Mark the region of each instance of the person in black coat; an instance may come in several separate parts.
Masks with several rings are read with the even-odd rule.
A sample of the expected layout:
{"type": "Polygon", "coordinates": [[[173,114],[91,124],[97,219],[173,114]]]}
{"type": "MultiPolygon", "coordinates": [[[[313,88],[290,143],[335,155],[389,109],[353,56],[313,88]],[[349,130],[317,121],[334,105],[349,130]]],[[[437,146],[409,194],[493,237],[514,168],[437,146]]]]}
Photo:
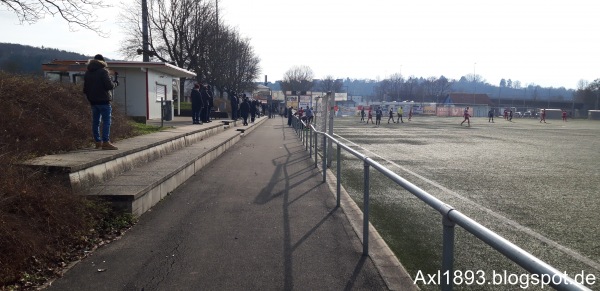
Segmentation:
{"type": "Polygon", "coordinates": [[[287,111],[288,122],[288,126],[291,126],[292,124],[293,112],[293,108],[291,105],[287,111]]]}
{"type": "Polygon", "coordinates": [[[256,100],[252,100],[250,103],[251,111],[250,109],[251,123],[254,123],[256,115],[257,109],[257,102],[256,100]]]}
{"type": "Polygon", "coordinates": [[[103,56],[99,54],[88,62],[86,71],[84,77],[84,82],[83,91],[87,98],[90,104],[92,113],[92,134],[95,141],[96,149],[111,150],[118,150],[110,141],[110,133],[112,109],[111,103],[112,99],[112,95],[110,91],[114,89],[119,83],[115,80],[111,80],[107,66],[103,56]],[[102,120],[102,137],[100,134],[100,120],[102,120]]]}
{"type": "Polygon", "coordinates": [[[240,109],[241,115],[243,119],[243,125],[246,126],[248,125],[247,118],[248,120],[248,115],[251,109],[250,106],[248,99],[244,97],[242,102],[240,106],[240,109]]]}
{"type": "Polygon", "coordinates": [[[231,118],[233,120],[237,120],[238,116],[237,114],[238,112],[238,100],[236,96],[236,92],[234,91],[230,91],[228,95],[229,95],[231,106],[232,115],[231,118]]]}
{"type": "Polygon", "coordinates": [[[210,114],[214,105],[213,91],[210,85],[206,85],[206,88],[208,96],[208,106],[206,110],[207,112],[206,114],[207,122],[211,122],[210,114]]]}
{"type": "Polygon", "coordinates": [[[200,117],[202,122],[209,122],[209,118],[207,110],[209,106],[209,96],[208,91],[206,86],[201,86],[200,89],[202,104],[203,110],[201,110],[201,112],[200,117]]]}
{"type": "Polygon", "coordinates": [[[201,94],[199,90],[200,89],[200,85],[199,84],[195,84],[193,89],[191,93],[192,113],[192,116],[193,124],[202,124],[200,123],[201,117],[202,103],[202,99],[201,94]]]}

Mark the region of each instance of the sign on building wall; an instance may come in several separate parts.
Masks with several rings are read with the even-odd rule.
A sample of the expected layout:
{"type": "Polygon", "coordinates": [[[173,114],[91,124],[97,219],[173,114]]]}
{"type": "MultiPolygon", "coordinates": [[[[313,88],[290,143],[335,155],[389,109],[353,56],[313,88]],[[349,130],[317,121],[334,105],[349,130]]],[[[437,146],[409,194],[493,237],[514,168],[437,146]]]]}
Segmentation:
{"type": "Polygon", "coordinates": [[[335,101],[347,101],[347,93],[335,93],[335,101]]]}
{"type": "Polygon", "coordinates": [[[286,96],[286,107],[288,107],[289,109],[290,106],[296,109],[298,109],[298,96],[286,96]]]}
{"type": "MultiPolygon", "coordinates": [[[[459,107],[449,107],[441,106],[437,108],[437,116],[444,117],[449,116],[458,117],[463,116],[465,108],[459,107]]],[[[469,114],[473,116],[473,108],[469,108],[469,114]]]]}
{"type": "Polygon", "coordinates": [[[311,106],[311,96],[309,95],[303,95],[299,96],[299,107],[301,107],[305,109],[311,106]]]}

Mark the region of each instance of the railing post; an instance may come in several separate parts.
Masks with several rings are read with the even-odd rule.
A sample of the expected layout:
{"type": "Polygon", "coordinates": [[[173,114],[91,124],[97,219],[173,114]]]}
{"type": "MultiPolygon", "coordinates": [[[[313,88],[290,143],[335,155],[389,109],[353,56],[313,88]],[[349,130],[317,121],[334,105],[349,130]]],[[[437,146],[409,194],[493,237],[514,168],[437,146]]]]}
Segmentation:
{"type": "Polygon", "coordinates": [[[300,133],[302,145],[304,145],[305,140],[304,137],[304,123],[303,125],[302,121],[300,121],[300,127],[301,133],[300,133]]]}
{"type": "Polygon", "coordinates": [[[337,186],[336,191],[337,189],[336,195],[337,193],[336,200],[336,206],[340,208],[341,192],[341,147],[339,143],[337,143],[337,186]]]}
{"type": "Polygon", "coordinates": [[[315,132],[314,144],[315,150],[315,168],[318,168],[318,135],[316,131],[315,132]]]}
{"type": "Polygon", "coordinates": [[[323,134],[323,152],[322,161],[323,169],[322,167],[323,175],[323,182],[326,182],[326,177],[327,163],[326,165],[327,159],[327,138],[325,134],[323,134]]]}
{"type": "Polygon", "coordinates": [[[309,144],[308,142],[309,138],[309,133],[310,127],[306,126],[303,131],[304,131],[305,145],[305,149],[308,150],[309,144]]]}
{"type": "Polygon", "coordinates": [[[363,203],[364,207],[363,212],[363,255],[368,257],[369,251],[368,253],[369,247],[368,249],[369,241],[369,171],[370,167],[367,161],[368,158],[364,160],[364,192],[363,203]]]}
{"type": "Polygon", "coordinates": [[[453,210],[449,210],[442,218],[443,228],[443,243],[442,266],[442,275],[441,290],[446,291],[451,291],[453,288],[453,282],[454,278],[453,273],[454,249],[455,233],[455,223],[451,221],[448,217],[448,213],[453,210]]]}
{"type": "Polygon", "coordinates": [[[313,158],[312,157],[313,145],[313,140],[312,136],[313,136],[311,128],[309,127],[309,157],[313,158]]]}

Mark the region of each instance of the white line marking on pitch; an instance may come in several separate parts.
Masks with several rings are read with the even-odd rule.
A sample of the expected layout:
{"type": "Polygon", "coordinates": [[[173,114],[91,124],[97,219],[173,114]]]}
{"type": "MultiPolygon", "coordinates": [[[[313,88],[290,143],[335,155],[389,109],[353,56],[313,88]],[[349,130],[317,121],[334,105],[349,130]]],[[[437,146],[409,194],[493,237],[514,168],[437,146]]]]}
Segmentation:
{"type": "Polygon", "coordinates": [[[576,251],[562,245],[557,242],[542,235],[533,230],[518,223],[502,215],[497,213],[492,210],[477,203],[443,186],[438,183],[420,175],[367,149],[339,135],[334,135],[350,143],[368,153],[414,176],[439,189],[451,195],[475,206],[493,216],[541,241],[567,254],[585,264],[599,271],[600,271],[600,265],[599,263],[584,256],[576,251]]]}

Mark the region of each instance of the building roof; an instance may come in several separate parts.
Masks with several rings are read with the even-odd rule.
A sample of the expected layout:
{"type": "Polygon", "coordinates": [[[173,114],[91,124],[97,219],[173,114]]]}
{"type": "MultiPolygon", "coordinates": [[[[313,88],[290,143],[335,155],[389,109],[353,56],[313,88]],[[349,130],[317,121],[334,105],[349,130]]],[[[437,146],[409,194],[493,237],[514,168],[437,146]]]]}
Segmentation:
{"type": "Polygon", "coordinates": [[[449,93],[444,99],[442,103],[445,104],[460,104],[483,105],[487,105],[492,106],[495,104],[491,100],[487,94],[475,93],[477,94],[469,93],[449,93]]]}
{"type": "MultiPolygon", "coordinates": [[[[189,78],[197,76],[195,73],[164,62],[149,62],[127,61],[107,61],[108,67],[112,69],[125,68],[136,68],[141,69],[145,68],[150,69],[175,77],[185,77],[189,78]]],[[[50,63],[43,64],[42,67],[43,71],[86,71],[86,65],[88,61],[66,60],[55,60],[50,63]]]]}

